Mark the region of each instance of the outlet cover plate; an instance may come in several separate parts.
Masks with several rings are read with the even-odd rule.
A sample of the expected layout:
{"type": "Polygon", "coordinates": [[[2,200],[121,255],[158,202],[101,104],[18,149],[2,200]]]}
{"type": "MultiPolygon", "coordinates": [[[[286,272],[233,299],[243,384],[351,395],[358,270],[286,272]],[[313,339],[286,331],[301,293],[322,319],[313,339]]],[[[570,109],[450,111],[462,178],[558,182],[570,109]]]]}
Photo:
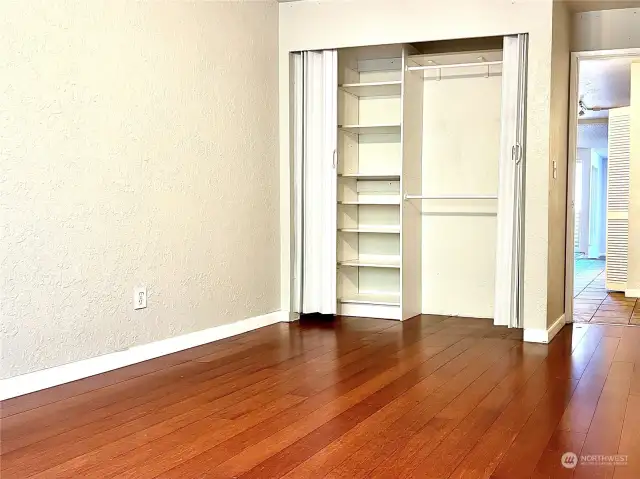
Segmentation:
{"type": "Polygon", "coordinates": [[[146,287],[139,287],[134,289],[133,298],[134,309],[142,309],[147,307],[147,292],[146,287]]]}

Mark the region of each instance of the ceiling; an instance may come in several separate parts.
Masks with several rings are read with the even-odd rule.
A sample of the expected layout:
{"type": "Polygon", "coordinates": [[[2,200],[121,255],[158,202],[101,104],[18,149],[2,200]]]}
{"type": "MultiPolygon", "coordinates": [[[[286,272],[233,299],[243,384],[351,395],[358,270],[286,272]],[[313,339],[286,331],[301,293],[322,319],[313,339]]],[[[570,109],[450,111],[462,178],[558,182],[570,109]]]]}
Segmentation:
{"type": "MultiPolygon", "coordinates": [[[[608,144],[608,123],[606,119],[603,121],[595,121],[591,120],[583,121],[579,121],[578,126],[577,148],[587,148],[607,150],[608,144]]],[[[607,156],[606,153],[600,156],[607,156]]]]}
{"type": "MultiPolygon", "coordinates": [[[[640,7],[640,0],[553,0],[556,1],[560,1],[566,5],[571,12],[580,12],[615,9],[631,8],[640,7]]],[[[278,0],[278,2],[283,3],[295,1],[300,1],[298,0],[278,0]]]]}
{"type": "Polygon", "coordinates": [[[604,10],[631,8],[635,8],[640,7],[640,1],[636,0],[553,0],[556,1],[560,1],[566,5],[571,12],[582,12],[604,10]]]}
{"type": "MultiPolygon", "coordinates": [[[[619,9],[632,8],[636,8],[640,7],[640,0],[553,0],[559,2],[560,2],[566,5],[570,12],[576,13],[593,11],[619,9]]],[[[284,3],[298,1],[302,0],[276,0],[280,3],[284,3]]]]}
{"type": "MultiPolygon", "coordinates": [[[[579,83],[579,97],[587,107],[607,107],[628,106],[630,102],[630,65],[634,59],[640,62],[640,57],[622,57],[618,58],[584,60],[580,60],[579,83]]],[[[586,110],[584,115],[580,116],[581,119],[607,118],[609,113],[605,110],[601,111],[592,111],[586,110]]]]}

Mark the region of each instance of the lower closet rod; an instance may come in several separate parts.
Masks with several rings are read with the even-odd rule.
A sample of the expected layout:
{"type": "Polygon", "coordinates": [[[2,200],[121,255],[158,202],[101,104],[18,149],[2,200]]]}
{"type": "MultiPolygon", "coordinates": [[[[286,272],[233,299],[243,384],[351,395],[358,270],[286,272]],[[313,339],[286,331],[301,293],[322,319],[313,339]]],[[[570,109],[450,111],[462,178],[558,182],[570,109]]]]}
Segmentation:
{"type": "Polygon", "coordinates": [[[477,199],[498,199],[498,195],[434,195],[429,196],[419,195],[414,195],[404,194],[404,200],[419,199],[454,199],[458,200],[477,199]]]}

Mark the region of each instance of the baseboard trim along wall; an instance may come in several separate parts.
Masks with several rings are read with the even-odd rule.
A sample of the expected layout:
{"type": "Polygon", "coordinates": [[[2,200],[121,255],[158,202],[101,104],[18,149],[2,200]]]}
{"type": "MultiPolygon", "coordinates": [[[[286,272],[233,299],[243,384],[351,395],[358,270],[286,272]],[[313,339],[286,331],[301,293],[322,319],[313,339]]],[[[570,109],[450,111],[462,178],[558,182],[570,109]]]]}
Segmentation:
{"type": "Polygon", "coordinates": [[[77,380],[120,368],[176,352],[237,335],[280,322],[288,322],[296,319],[287,311],[277,311],[271,313],[242,320],[171,338],[133,347],[126,350],[112,353],[6,379],[0,380],[0,400],[4,400],[77,380]]]}
{"type": "Polygon", "coordinates": [[[563,313],[548,329],[540,329],[528,328],[524,329],[523,338],[525,342],[541,343],[548,344],[562,328],[565,324],[565,316],[563,313]]]}
{"type": "Polygon", "coordinates": [[[638,298],[640,298],[640,289],[626,289],[625,292],[625,297],[638,298]]]}

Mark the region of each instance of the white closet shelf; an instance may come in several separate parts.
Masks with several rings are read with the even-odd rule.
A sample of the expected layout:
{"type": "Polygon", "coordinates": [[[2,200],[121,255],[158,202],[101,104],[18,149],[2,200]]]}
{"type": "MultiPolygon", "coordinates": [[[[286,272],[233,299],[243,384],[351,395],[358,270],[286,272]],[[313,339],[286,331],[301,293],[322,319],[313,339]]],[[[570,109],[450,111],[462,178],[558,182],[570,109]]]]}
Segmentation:
{"type": "Polygon", "coordinates": [[[502,63],[503,57],[503,53],[502,49],[485,50],[481,52],[462,52],[454,54],[436,55],[432,53],[408,55],[408,69],[411,71],[413,66],[426,66],[431,69],[446,68],[458,68],[468,66],[486,66],[486,64],[498,64],[502,63]]]}
{"type": "Polygon", "coordinates": [[[395,196],[388,199],[366,200],[342,201],[338,201],[338,204],[345,205],[369,205],[382,206],[389,205],[394,206],[400,205],[400,198],[395,196]]]}
{"type": "Polygon", "coordinates": [[[339,298],[340,303],[368,304],[377,305],[400,306],[400,298],[399,294],[389,293],[360,293],[339,298]]]}
{"type": "Polygon", "coordinates": [[[341,228],[338,230],[345,233],[370,233],[393,234],[400,234],[400,226],[371,226],[369,227],[341,228]]]}
{"type": "Polygon", "coordinates": [[[340,129],[347,132],[359,135],[368,134],[400,134],[401,130],[401,124],[388,124],[386,125],[340,125],[339,128],[340,129]]]}
{"type": "Polygon", "coordinates": [[[374,259],[358,259],[352,260],[338,261],[338,264],[342,266],[361,267],[384,268],[393,268],[397,269],[401,266],[399,257],[385,258],[379,257],[374,259]]]}
{"type": "Polygon", "coordinates": [[[337,176],[347,178],[353,178],[359,180],[377,180],[400,181],[400,174],[376,174],[354,173],[345,173],[337,176]]]}
{"type": "Polygon", "coordinates": [[[359,97],[376,97],[399,96],[401,93],[401,81],[390,81],[388,82],[354,83],[340,85],[340,88],[353,95],[359,97]]]}

